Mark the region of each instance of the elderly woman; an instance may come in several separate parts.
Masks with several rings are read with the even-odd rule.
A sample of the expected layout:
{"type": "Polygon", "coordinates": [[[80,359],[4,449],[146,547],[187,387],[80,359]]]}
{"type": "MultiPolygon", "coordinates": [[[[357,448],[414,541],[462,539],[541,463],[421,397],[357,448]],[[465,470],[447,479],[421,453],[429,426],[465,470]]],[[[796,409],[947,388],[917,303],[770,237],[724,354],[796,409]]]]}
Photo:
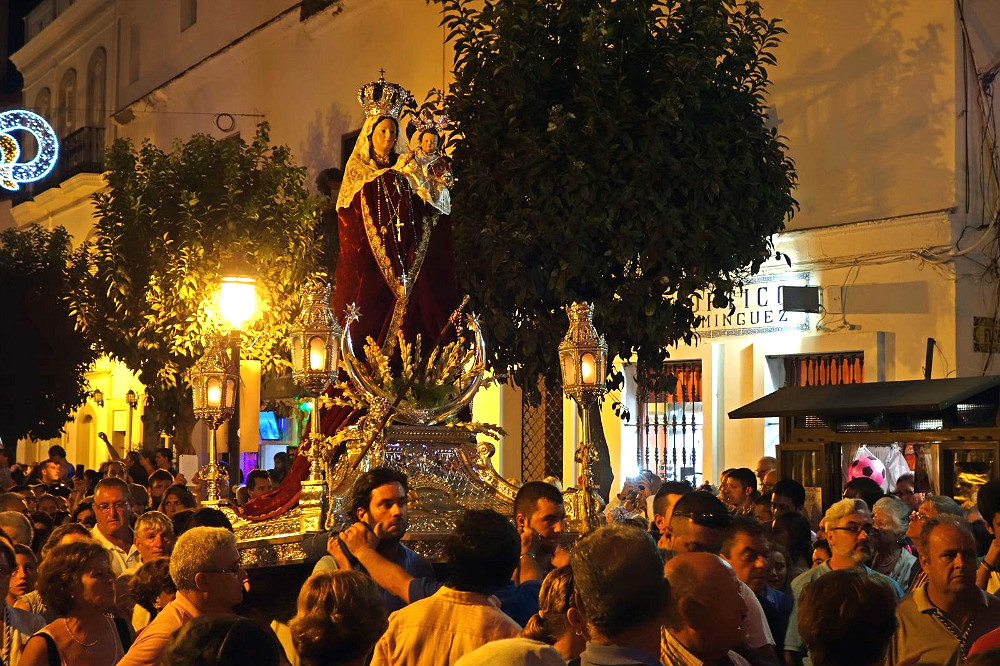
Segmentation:
{"type": "Polygon", "coordinates": [[[113,617],[115,610],[115,577],[107,551],[95,542],[58,545],[46,557],[39,568],[38,588],[47,606],[56,614],[57,618],[32,637],[25,645],[19,666],[48,666],[50,650],[57,652],[61,663],[76,666],[101,666],[117,663],[123,656],[132,639],[130,630],[123,620],[113,617]]]}
{"type": "Polygon", "coordinates": [[[873,569],[889,577],[898,583],[902,589],[907,590],[913,578],[920,569],[916,557],[903,548],[903,544],[909,524],[909,507],[901,500],[891,495],[886,495],[875,503],[872,517],[873,525],[877,531],[874,535],[874,553],[871,565],[873,569]]]}
{"type": "Polygon", "coordinates": [[[919,506],[917,510],[910,515],[910,519],[906,534],[914,544],[918,543],[922,526],[924,520],[941,514],[953,514],[964,520],[966,512],[954,499],[941,495],[928,495],[919,506]]]}

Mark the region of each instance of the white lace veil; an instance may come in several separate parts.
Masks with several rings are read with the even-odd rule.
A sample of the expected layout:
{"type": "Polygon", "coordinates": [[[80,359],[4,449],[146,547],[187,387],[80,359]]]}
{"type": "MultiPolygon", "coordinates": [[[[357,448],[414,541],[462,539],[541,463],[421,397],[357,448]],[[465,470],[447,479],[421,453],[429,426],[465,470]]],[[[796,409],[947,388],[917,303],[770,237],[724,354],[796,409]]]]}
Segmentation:
{"type": "MultiPolygon", "coordinates": [[[[371,156],[370,136],[377,121],[381,120],[390,116],[380,116],[376,117],[368,116],[363,124],[357,141],[344,169],[343,179],[337,201],[337,209],[350,207],[354,197],[365,185],[396,165],[385,168],[380,167],[371,156]]],[[[398,118],[393,118],[397,123],[397,133],[395,145],[393,151],[401,158],[406,155],[409,151],[403,124],[398,118]]]]}

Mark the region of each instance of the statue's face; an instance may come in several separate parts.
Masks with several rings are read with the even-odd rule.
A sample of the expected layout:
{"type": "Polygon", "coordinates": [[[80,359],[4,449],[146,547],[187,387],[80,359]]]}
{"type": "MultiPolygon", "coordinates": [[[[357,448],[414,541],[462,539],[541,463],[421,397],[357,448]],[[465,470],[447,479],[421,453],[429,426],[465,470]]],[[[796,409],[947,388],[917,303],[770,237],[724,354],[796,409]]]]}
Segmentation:
{"type": "Polygon", "coordinates": [[[396,139],[396,124],[390,119],[386,118],[379,122],[375,127],[372,136],[372,144],[373,148],[377,154],[384,156],[388,155],[396,139]]]}
{"type": "Polygon", "coordinates": [[[435,134],[428,132],[422,135],[420,139],[420,146],[423,152],[427,153],[431,153],[436,150],[438,143],[438,138],[435,134]]]}

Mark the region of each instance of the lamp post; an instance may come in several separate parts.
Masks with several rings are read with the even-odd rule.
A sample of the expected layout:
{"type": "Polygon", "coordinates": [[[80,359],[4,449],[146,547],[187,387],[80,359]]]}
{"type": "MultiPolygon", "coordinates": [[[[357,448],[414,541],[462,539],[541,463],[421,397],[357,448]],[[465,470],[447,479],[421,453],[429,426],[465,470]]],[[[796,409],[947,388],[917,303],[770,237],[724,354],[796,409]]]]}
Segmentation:
{"type": "Polygon", "coordinates": [[[597,404],[605,392],[607,345],[603,336],[599,336],[592,322],[593,305],[586,303],[574,303],[566,308],[570,324],[566,335],[558,347],[558,352],[564,393],[582,407],[583,421],[583,441],[577,452],[576,460],[581,464],[581,481],[579,490],[582,494],[579,517],[589,530],[601,525],[601,500],[596,490],[594,470],[596,463],[596,455],[589,431],[590,408],[597,404]]]}
{"type": "Polygon", "coordinates": [[[222,490],[224,483],[222,474],[219,469],[216,441],[216,431],[218,426],[234,415],[237,388],[239,376],[225,350],[225,339],[218,335],[213,335],[206,346],[205,353],[195,364],[191,371],[191,382],[193,394],[193,405],[196,418],[205,420],[209,428],[209,437],[208,460],[199,473],[206,487],[206,504],[220,504],[224,497],[222,490]]]}
{"type": "Polygon", "coordinates": [[[134,411],[138,401],[136,393],[131,388],[126,392],[125,400],[128,406],[128,415],[126,445],[125,452],[126,454],[132,451],[132,439],[133,417],[134,411]]]}
{"type": "Polygon", "coordinates": [[[321,473],[319,443],[322,439],[319,426],[319,396],[336,377],[339,357],[341,329],[329,307],[331,284],[315,281],[307,288],[306,297],[302,313],[292,328],[290,336],[292,355],[293,380],[304,387],[312,397],[310,438],[311,442],[310,451],[311,464],[310,481],[322,481],[321,473]]]}
{"type": "MultiPolygon", "coordinates": [[[[240,377],[240,352],[242,331],[255,312],[256,306],[255,279],[248,271],[234,270],[226,272],[221,278],[220,293],[220,308],[222,317],[229,325],[228,345],[230,352],[230,359],[237,377],[237,391],[240,377]]],[[[239,448],[238,428],[239,424],[239,404],[234,395],[233,424],[228,433],[227,448],[230,452],[239,448]]]]}

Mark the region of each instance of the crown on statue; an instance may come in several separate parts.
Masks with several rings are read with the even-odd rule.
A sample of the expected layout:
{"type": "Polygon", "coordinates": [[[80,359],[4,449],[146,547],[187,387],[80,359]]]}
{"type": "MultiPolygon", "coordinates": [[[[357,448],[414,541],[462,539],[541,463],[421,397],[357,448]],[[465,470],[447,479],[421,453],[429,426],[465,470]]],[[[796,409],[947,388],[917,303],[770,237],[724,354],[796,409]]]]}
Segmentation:
{"type": "Polygon", "coordinates": [[[432,131],[441,132],[453,125],[447,115],[441,115],[435,116],[429,109],[425,109],[411,121],[417,132],[432,131]]]}
{"type": "Polygon", "coordinates": [[[384,70],[380,70],[380,76],[378,80],[367,84],[359,89],[358,99],[366,115],[370,117],[388,116],[398,120],[404,106],[412,97],[410,92],[397,84],[384,81],[384,70]]]}

